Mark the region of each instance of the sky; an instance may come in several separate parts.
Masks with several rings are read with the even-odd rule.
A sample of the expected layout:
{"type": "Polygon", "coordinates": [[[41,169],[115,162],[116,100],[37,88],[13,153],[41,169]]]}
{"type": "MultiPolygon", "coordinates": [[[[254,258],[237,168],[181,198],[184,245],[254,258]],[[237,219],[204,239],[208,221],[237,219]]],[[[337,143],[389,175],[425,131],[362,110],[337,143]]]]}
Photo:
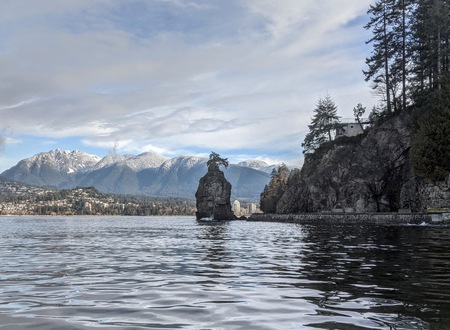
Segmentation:
{"type": "Polygon", "coordinates": [[[274,164],[283,162],[291,166],[300,167],[303,161],[301,146],[317,101],[328,94],[335,100],[340,117],[353,118],[353,108],[360,102],[369,110],[378,102],[368,83],[364,81],[365,58],[370,55],[371,47],[364,42],[370,38],[370,32],[363,28],[371,0],[200,0],[1,0],[0,9],[0,173],[27,157],[54,149],[84,151],[102,157],[113,151],[122,154],[138,154],[144,152],[155,152],[168,157],[187,155],[207,157],[212,150],[234,163],[249,159],[258,159],[274,164]]]}

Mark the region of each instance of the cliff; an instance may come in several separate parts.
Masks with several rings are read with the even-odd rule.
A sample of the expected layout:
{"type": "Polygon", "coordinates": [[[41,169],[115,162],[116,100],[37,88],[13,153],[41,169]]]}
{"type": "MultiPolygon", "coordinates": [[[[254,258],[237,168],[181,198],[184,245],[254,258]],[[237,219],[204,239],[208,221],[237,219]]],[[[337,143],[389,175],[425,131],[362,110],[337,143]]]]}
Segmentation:
{"type": "MultiPolygon", "coordinates": [[[[410,162],[410,153],[413,135],[410,116],[403,115],[391,118],[376,126],[370,128],[363,134],[353,137],[343,137],[324,144],[312,154],[306,155],[305,162],[301,170],[293,170],[288,179],[282,196],[277,199],[275,212],[281,214],[308,212],[330,211],[334,209],[359,212],[394,212],[400,209],[409,209],[414,212],[423,211],[426,207],[426,186],[423,181],[412,173],[410,162]]],[[[268,198],[261,195],[261,205],[268,198]]]]}

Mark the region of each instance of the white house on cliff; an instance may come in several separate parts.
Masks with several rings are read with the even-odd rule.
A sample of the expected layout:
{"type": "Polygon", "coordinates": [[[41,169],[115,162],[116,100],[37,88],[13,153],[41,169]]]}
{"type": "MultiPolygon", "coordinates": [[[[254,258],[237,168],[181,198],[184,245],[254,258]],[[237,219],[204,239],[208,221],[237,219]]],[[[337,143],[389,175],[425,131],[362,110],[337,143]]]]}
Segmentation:
{"type": "Polygon", "coordinates": [[[361,123],[357,123],[350,121],[352,120],[347,120],[346,122],[338,123],[336,126],[336,138],[340,137],[345,136],[349,137],[358,135],[363,133],[364,131],[364,125],[371,123],[366,119],[363,120],[361,120],[361,123]]]}

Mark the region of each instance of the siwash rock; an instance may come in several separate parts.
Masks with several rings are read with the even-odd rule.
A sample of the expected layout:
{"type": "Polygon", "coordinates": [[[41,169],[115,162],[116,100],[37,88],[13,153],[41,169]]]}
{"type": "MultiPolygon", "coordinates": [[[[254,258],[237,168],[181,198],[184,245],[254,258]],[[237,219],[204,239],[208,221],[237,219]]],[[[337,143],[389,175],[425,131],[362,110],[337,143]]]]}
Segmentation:
{"type": "Polygon", "coordinates": [[[223,172],[219,168],[218,164],[214,162],[208,165],[208,170],[205,176],[203,176],[199,181],[199,185],[196,194],[195,193],[197,210],[196,215],[197,219],[208,218],[212,218],[216,220],[234,220],[235,217],[232,211],[230,199],[231,195],[231,184],[226,179],[223,172]]]}

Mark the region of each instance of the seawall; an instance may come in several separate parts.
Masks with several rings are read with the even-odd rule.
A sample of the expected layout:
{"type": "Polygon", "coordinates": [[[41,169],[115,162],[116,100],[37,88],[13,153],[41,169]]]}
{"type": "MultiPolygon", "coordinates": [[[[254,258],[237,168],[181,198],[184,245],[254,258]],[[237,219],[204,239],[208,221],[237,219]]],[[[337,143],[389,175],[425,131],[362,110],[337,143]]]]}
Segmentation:
{"type": "Polygon", "coordinates": [[[300,214],[252,214],[247,221],[283,222],[306,224],[312,224],[320,222],[325,223],[344,223],[367,224],[387,225],[406,224],[417,224],[441,222],[450,219],[450,217],[440,214],[418,213],[304,213],[300,214]]]}

